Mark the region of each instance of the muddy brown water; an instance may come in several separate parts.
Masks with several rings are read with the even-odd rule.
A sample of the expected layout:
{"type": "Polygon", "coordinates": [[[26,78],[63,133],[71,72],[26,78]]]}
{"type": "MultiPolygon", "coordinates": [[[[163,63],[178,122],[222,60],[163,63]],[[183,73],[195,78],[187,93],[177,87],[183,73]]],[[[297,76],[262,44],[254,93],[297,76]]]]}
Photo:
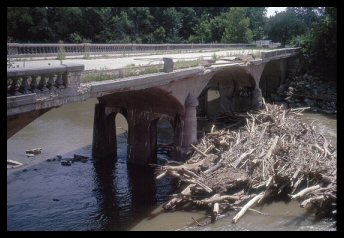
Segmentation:
{"type": "MultiPolygon", "coordinates": [[[[7,159],[12,159],[24,163],[22,167],[7,170],[7,230],[230,230],[335,230],[334,222],[327,220],[317,221],[313,214],[302,208],[295,202],[286,203],[282,202],[276,202],[255,209],[270,215],[265,216],[249,212],[236,224],[232,224],[231,220],[236,212],[232,211],[225,217],[213,224],[202,227],[195,225],[192,218],[201,221],[206,216],[205,212],[193,211],[163,212],[161,206],[177,188],[177,184],[165,177],[157,182],[154,178],[153,169],[148,167],[131,166],[126,163],[127,151],[126,133],[127,125],[125,119],[119,115],[116,119],[118,139],[118,157],[116,163],[113,157],[108,162],[103,164],[95,163],[91,157],[86,163],[76,162],[69,166],[61,166],[59,161],[45,162],[59,153],[65,158],[72,158],[74,153],[91,156],[91,149],[94,105],[97,101],[93,99],[85,102],[66,105],[50,111],[37,119],[7,141],[7,159]],[[25,156],[25,150],[38,147],[43,148],[42,153],[31,158],[25,156]]],[[[336,119],[321,115],[307,113],[303,118],[307,123],[318,119],[317,126],[332,142],[336,142],[336,119]]],[[[171,141],[172,137],[169,124],[162,122],[159,126],[159,143],[167,143],[171,141]]],[[[164,153],[158,153],[158,162],[170,157],[164,153]]],[[[210,93],[213,105],[216,105],[216,92],[210,93]]]]}

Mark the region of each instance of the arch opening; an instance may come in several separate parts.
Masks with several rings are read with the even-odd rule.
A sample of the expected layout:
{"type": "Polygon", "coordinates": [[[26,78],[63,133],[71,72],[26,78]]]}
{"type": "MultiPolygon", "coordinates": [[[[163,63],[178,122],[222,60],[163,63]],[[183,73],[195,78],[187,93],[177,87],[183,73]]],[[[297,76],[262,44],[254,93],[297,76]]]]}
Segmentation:
{"type": "Polygon", "coordinates": [[[127,158],[128,137],[128,123],[126,118],[122,113],[118,112],[115,116],[114,118],[115,122],[116,140],[116,144],[118,145],[113,145],[117,147],[117,158],[121,160],[124,159],[126,160],[127,158]]]}
{"type": "Polygon", "coordinates": [[[207,107],[208,111],[207,113],[209,117],[213,117],[221,113],[220,96],[220,90],[219,92],[218,88],[209,88],[207,91],[207,107]]]}
{"type": "Polygon", "coordinates": [[[171,119],[166,117],[161,117],[157,122],[157,157],[160,158],[164,156],[162,155],[170,155],[173,150],[174,142],[174,130],[173,128],[171,119]]]}
{"type": "Polygon", "coordinates": [[[272,94],[276,92],[278,88],[285,80],[285,69],[286,71],[285,64],[280,60],[274,60],[276,61],[271,61],[267,63],[264,69],[260,78],[259,85],[260,88],[262,92],[262,96],[267,98],[271,98],[272,94]]]}

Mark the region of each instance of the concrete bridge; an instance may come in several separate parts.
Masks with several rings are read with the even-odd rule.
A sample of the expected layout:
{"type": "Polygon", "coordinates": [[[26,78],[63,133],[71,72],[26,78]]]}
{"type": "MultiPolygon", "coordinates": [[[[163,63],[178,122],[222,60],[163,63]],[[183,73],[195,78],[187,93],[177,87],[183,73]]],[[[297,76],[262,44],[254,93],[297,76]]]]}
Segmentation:
{"type": "Polygon", "coordinates": [[[163,72],[119,79],[87,83],[80,83],[80,79],[84,65],[64,65],[31,69],[8,69],[7,74],[7,138],[9,138],[36,118],[51,109],[67,103],[77,102],[96,97],[99,102],[95,105],[93,144],[93,154],[95,158],[113,158],[116,154],[116,134],[115,117],[118,112],[126,117],[128,124],[128,157],[130,163],[143,164],[154,163],[156,158],[157,126],[159,119],[164,118],[169,120],[173,128],[175,149],[182,154],[189,149],[191,144],[197,142],[197,115],[202,116],[207,114],[207,90],[216,89],[220,94],[220,104],[222,112],[243,112],[251,108],[255,108],[261,105],[262,95],[267,95],[274,91],[285,79],[288,73],[292,72],[298,64],[298,49],[293,48],[262,52],[259,59],[248,58],[230,59],[224,59],[214,64],[177,70],[173,70],[173,62],[166,58],[163,72]]]}

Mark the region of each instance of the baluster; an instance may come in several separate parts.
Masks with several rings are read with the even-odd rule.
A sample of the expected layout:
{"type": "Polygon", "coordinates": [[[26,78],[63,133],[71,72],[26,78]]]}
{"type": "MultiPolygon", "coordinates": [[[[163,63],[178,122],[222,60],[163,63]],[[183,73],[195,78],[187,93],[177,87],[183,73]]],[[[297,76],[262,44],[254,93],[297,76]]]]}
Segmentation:
{"type": "Polygon", "coordinates": [[[28,93],[29,86],[28,83],[28,76],[23,76],[22,81],[20,86],[19,91],[20,92],[24,94],[28,93]]]}
{"type": "Polygon", "coordinates": [[[46,75],[41,75],[41,77],[38,87],[42,92],[50,91],[49,90],[46,86],[47,86],[46,79],[46,75]]]}
{"type": "Polygon", "coordinates": [[[32,91],[34,93],[38,92],[38,87],[37,80],[38,76],[34,75],[32,76],[31,77],[30,91],[32,91]]]}
{"type": "Polygon", "coordinates": [[[11,88],[12,82],[13,80],[9,78],[7,80],[7,97],[11,96],[11,88]]]}
{"type": "Polygon", "coordinates": [[[19,79],[21,78],[16,77],[18,78],[13,78],[12,81],[12,83],[10,87],[10,94],[13,96],[17,96],[22,94],[18,92],[19,88],[18,83],[19,85],[19,79]]]}
{"type": "Polygon", "coordinates": [[[55,88],[54,85],[54,79],[55,75],[53,74],[52,74],[48,76],[49,78],[48,82],[47,83],[47,87],[49,90],[53,90],[55,88]]]}
{"type": "Polygon", "coordinates": [[[62,73],[58,73],[60,74],[57,74],[57,77],[55,83],[56,87],[60,89],[62,88],[66,88],[65,87],[63,84],[62,73]]]}

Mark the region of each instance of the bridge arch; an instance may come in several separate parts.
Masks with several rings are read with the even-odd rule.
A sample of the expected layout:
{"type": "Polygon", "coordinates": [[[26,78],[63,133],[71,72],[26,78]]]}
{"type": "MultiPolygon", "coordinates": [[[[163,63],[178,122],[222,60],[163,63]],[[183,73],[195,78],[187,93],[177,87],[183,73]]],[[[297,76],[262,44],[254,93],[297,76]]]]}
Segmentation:
{"type": "Polygon", "coordinates": [[[225,112],[233,113],[234,112],[243,112],[248,110],[254,105],[255,101],[253,93],[256,87],[256,82],[252,76],[242,67],[238,66],[236,67],[231,67],[225,68],[215,73],[206,86],[203,90],[199,97],[200,103],[198,109],[198,115],[204,115],[208,114],[207,102],[207,98],[208,90],[218,90],[220,95],[220,111],[224,113],[225,112]]]}
{"type": "Polygon", "coordinates": [[[259,82],[259,86],[262,91],[262,96],[266,97],[270,97],[272,92],[276,92],[276,91],[281,84],[285,82],[286,77],[287,65],[287,60],[285,59],[280,59],[278,60],[274,60],[267,62],[261,75],[259,82]]]}
{"type": "MultiPolygon", "coordinates": [[[[121,112],[126,117],[128,124],[128,162],[138,164],[147,164],[156,162],[157,139],[157,129],[158,123],[161,118],[166,118],[173,126],[174,132],[177,127],[179,116],[184,114],[184,106],[174,97],[167,91],[157,88],[150,88],[141,90],[114,93],[105,95],[98,98],[98,103],[95,110],[93,151],[94,157],[110,157],[114,155],[113,144],[116,140],[112,130],[105,130],[106,127],[113,127],[114,117],[117,113],[121,112]]],[[[174,145],[180,143],[180,139],[176,135],[179,133],[174,133],[174,145]]]]}

